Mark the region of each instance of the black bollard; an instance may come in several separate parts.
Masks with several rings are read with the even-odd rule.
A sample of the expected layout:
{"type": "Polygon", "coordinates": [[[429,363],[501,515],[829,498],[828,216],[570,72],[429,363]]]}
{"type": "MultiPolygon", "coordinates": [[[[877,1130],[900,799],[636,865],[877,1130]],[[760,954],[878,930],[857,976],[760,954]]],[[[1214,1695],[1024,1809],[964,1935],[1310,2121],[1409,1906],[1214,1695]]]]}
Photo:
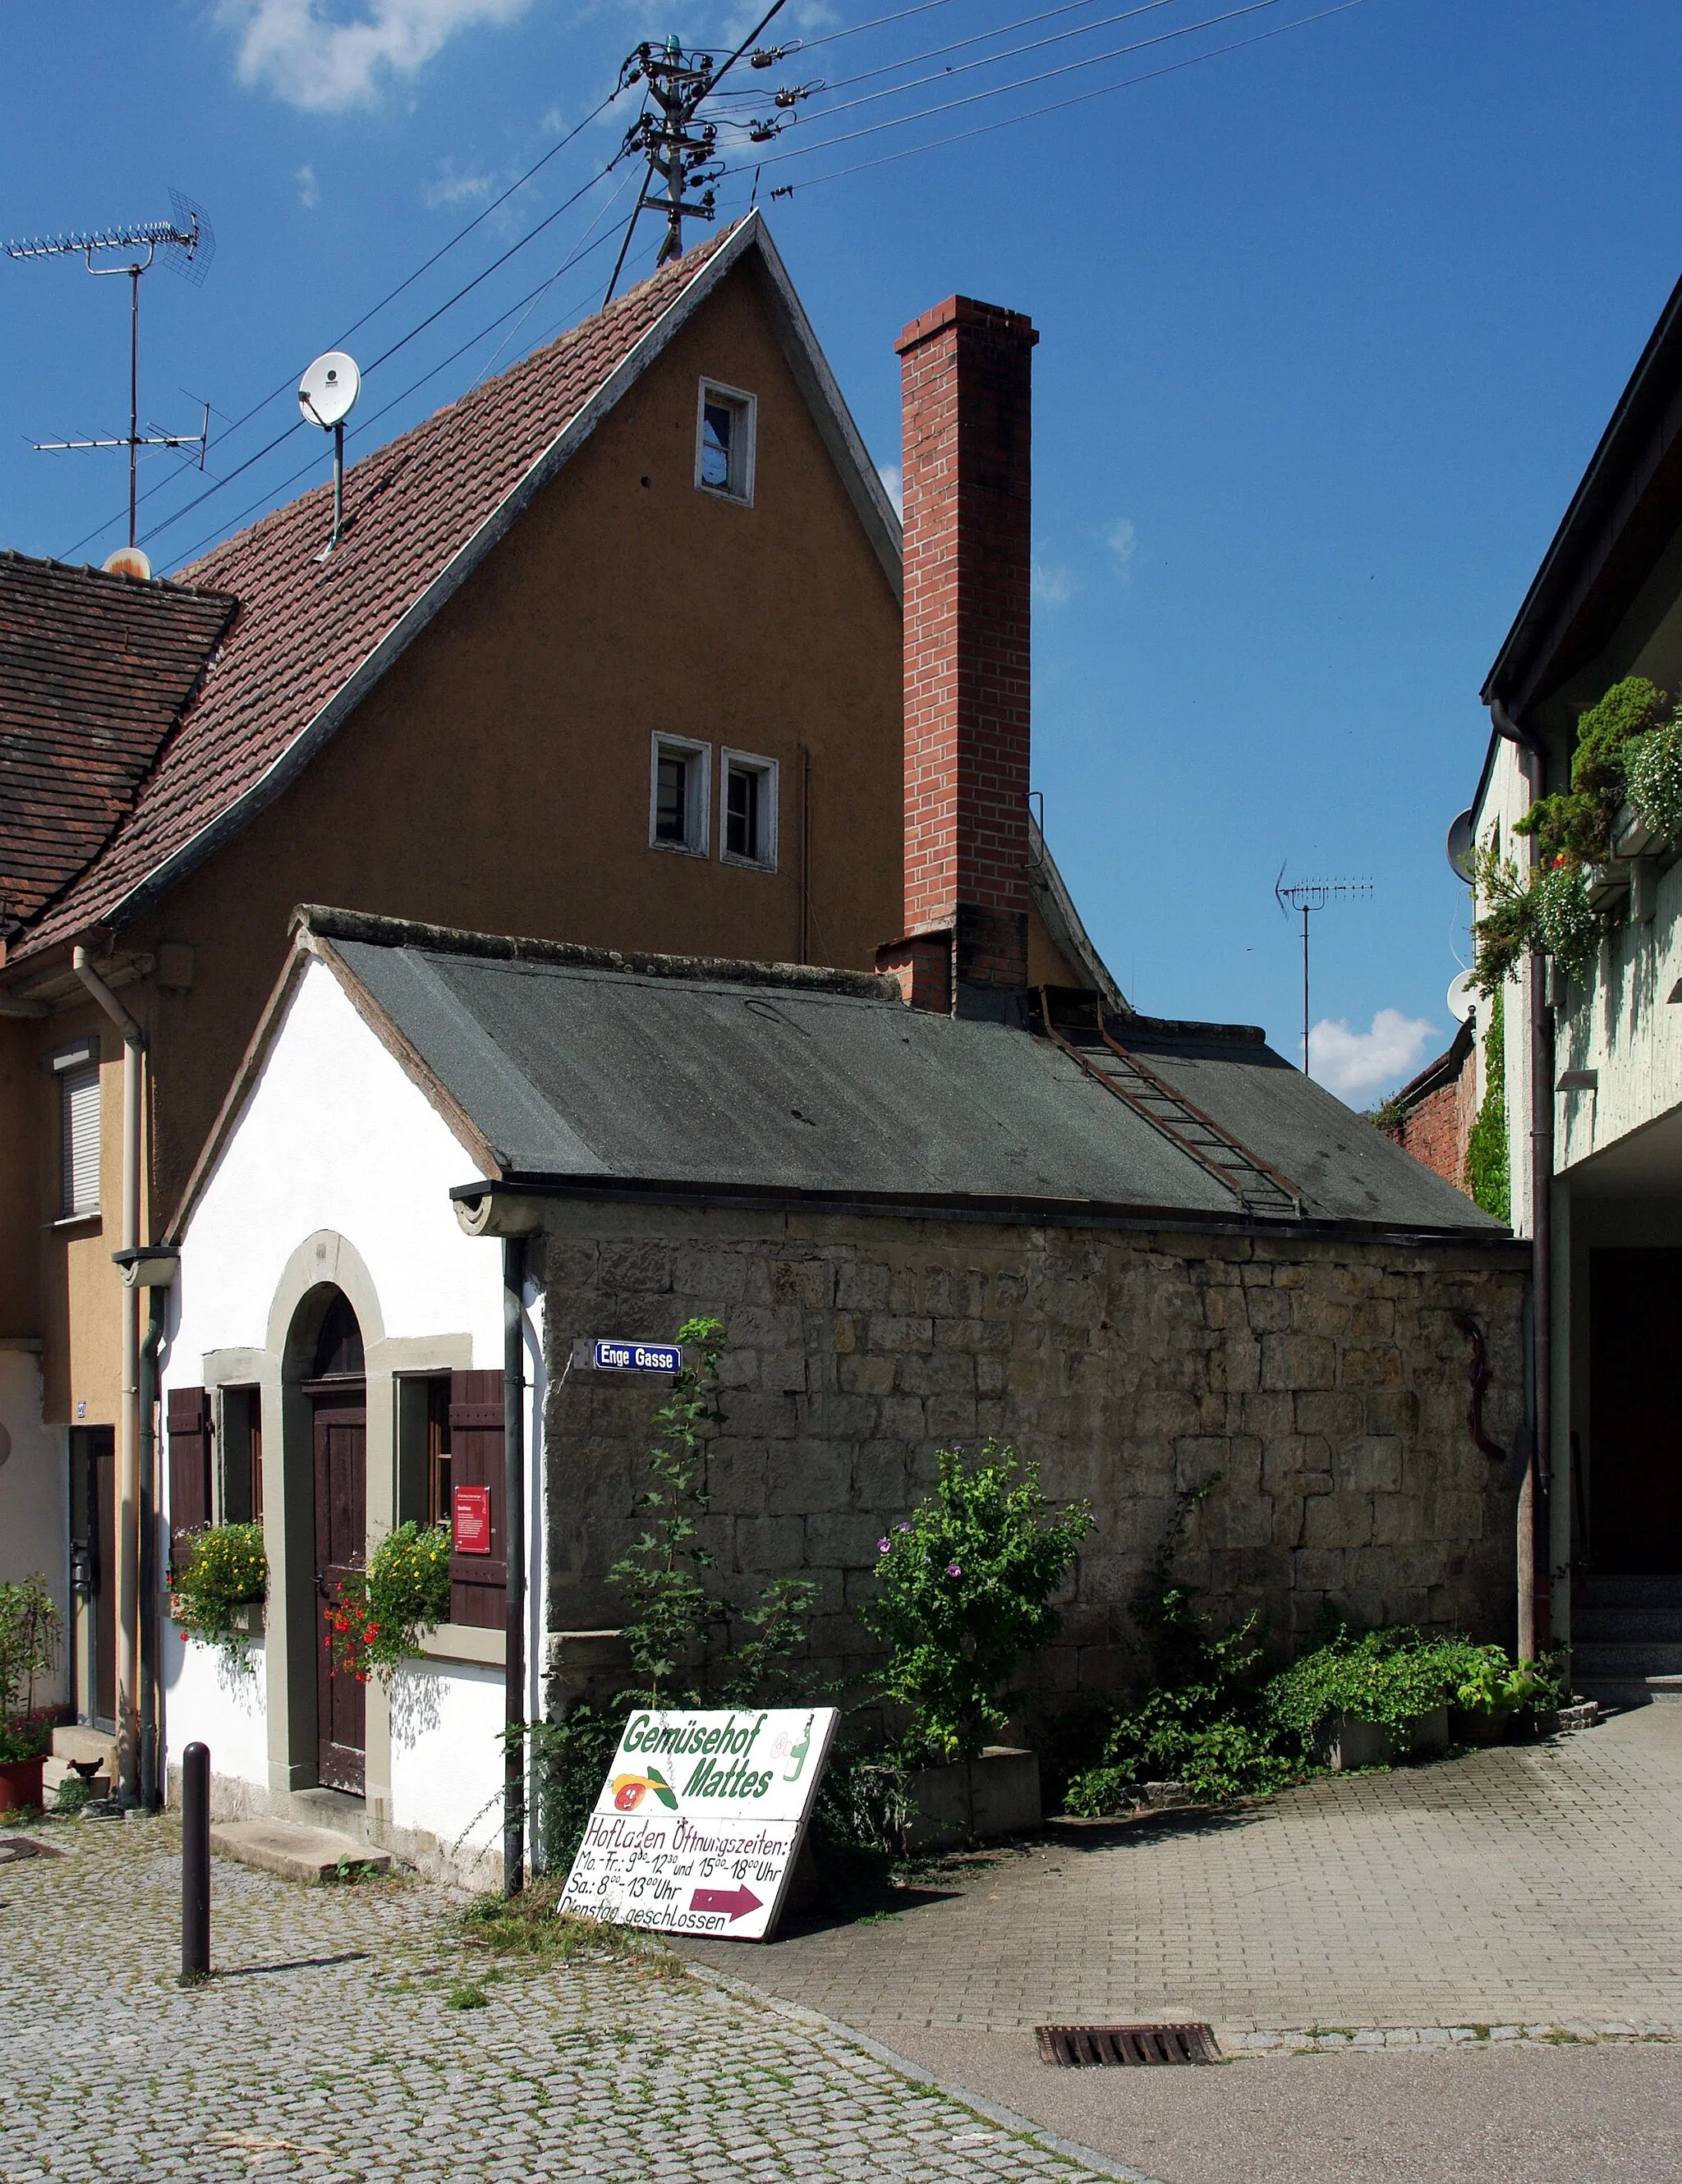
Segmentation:
{"type": "Polygon", "coordinates": [[[187,1745],[183,1756],[182,1787],[182,1976],[184,1981],[207,1978],[210,1970],[210,1751],[204,1742],[194,1741],[187,1745]]]}

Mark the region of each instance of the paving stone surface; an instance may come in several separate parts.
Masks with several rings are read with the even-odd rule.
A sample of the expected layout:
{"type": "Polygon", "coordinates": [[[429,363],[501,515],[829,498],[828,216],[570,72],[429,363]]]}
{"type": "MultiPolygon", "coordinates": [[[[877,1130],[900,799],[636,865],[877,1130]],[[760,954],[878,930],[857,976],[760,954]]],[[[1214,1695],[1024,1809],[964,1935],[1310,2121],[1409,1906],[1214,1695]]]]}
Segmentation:
{"type": "Polygon", "coordinates": [[[405,1881],[308,1888],[220,1859],[213,1866],[212,1980],[193,1989],[178,1986],[180,1879],[177,1827],[165,1819],[50,1823],[31,1833],[65,1854],[0,1863],[0,2178],[7,2184],[98,2177],[131,2184],[298,2177],[319,2184],[523,2184],[552,2177],[589,2184],[861,2183],[944,2184],[956,2179],[1073,2184],[1137,2172],[1071,2155],[918,2081],[832,2027],[679,1968],[676,1980],[609,1960],[536,1971],[465,1945],[442,1892],[405,1881]],[[451,2010],[449,1997],[472,1981],[487,2006],[451,2010]]]}
{"type": "Polygon", "coordinates": [[[1229,2050],[1281,2033],[1409,2038],[1631,2037],[1682,2035],[1682,1708],[1655,1705],[1541,1745],[1505,1747],[1396,1773],[1325,1778],[1231,1815],[1169,1814],[953,1863],[880,1924],[809,1928],[757,1951],[746,1966],[712,1942],[685,1943],[686,1954],[744,1970],[762,1988],[875,2033],[891,2045],[897,2025],[1004,2031],[1044,2021],[1209,2020],[1229,2050]]]}

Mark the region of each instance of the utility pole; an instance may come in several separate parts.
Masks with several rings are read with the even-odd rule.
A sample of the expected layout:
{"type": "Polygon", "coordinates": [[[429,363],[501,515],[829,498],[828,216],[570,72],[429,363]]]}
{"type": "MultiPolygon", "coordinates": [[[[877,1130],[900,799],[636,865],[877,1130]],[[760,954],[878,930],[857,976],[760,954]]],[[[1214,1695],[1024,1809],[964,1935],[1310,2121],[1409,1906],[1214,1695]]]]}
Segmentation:
{"type": "Polygon", "coordinates": [[[128,453],[128,547],[137,544],[137,453],[142,447],[198,448],[201,471],[208,439],[209,404],[198,435],[139,432],[138,384],[141,276],[150,269],[158,249],[164,247],[172,265],[194,285],[201,285],[215,250],[215,237],[202,209],[172,190],[173,217],[106,229],[9,242],[0,247],[7,256],[18,259],[82,254],[87,271],[97,278],[121,275],[131,280],[129,431],[125,437],[31,443],[40,452],[124,448],[128,453]],[[115,251],[144,251],[126,264],[95,265],[95,256],[115,251]]]}
{"type": "Polygon", "coordinates": [[[1305,1076],[1308,1075],[1310,1030],[1310,914],[1323,909],[1332,900],[1370,895],[1373,890],[1368,882],[1338,880],[1301,883],[1287,888],[1282,882],[1282,864],[1273,891],[1282,913],[1288,918],[1294,911],[1301,912],[1303,978],[1302,1067],[1305,1076]]]}
{"type": "MultiPolygon", "coordinates": [[[[620,89],[643,83],[648,103],[628,131],[618,158],[639,153],[648,165],[602,304],[611,303],[640,214],[647,209],[664,214],[667,226],[657,262],[662,266],[684,251],[683,222],[690,217],[711,221],[717,213],[712,187],[723,170],[712,165],[718,148],[718,123],[698,119],[701,109],[786,2],[776,0],[742,43],[719,63],[707,49],[685,49],[674,34],[660,45],[645,42],[621,66],[620,89]]],[[[785,123],[769,119],[746,126],[751,142],[767,142],[785,123]]],[[[785,57],[785,47],[753,51],[749,65],[756,69],[770,68],[785,57]]],[[[774,103],[785,110],[820,86],[777,92],[774,103]]]]}

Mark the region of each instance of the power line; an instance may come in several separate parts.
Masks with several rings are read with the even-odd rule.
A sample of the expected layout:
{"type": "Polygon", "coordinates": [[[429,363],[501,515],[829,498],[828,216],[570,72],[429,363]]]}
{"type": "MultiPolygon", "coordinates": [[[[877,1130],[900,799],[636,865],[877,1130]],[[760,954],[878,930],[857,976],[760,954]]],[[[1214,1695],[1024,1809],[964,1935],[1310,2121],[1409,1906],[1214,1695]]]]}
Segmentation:
{"type": "MultiPolygon", "coordinates": [[[[462,226],[435,251],[341,333],[335,345],[341,346],[444,257],[606,111],[623,87],[617,85],[601,103],[553,145],[499,195],[462,226]]],[[[292,391],[297,375],[293,372],[229,424],[221,437],[225,441],[282,395],[292,391]]],[[[120,511],[86,534],[60,558],[67,560],[120,519],[120,511]]],[[[138,497],[142,501],[165,488],[178,473],[170,473],[138,497]]],[[[280,442],[277,439],[250,460],[258,460],[280,442]]],[[[227,476],[237,476],[249,463],[227,476]]]]}
{"type": "MultiPolygon", "coordinates": [[[[1246,4],[1153,36],[1048,70],[905,114],[770,155],[756,164],[770,164],[814,152],[976,103],[1175,41],[1221,24],[1281,5],[1282,0],[1248,0],[1246,4]]],[[[870,95],[878,98],[890,94],[884,92],[870,95]]]]}
{"type": "MultiPolygon", "coordinates": [[[[560,276],[606,245],[611,237],[604,236],[573,253],[549,276],[490,321],[478,327],[457,349],[432,366],[362,421],[346,437],[354,438],[360,436],[511,318],[539,298],[560,276]]],[[[277,497],[317,467],[314,459],[254,500],[226,525],[219,525],[187,550],[176,566],[178,570],[190,566],[202,552],[234,534],[248,517],[277,504],[277,497]]]]}
{"type": "MultiPolygon", "coordinates": [[[[1128,78],[991,122],[980,124],[938,139],[805,179],[770,193],[774,197],[816,187],[819,184],[891,164],[1106,97],[1124,89],[1182,72],[1205,62],[1285,35],[1366,4],[1364,0],[1339,0],[1339,4],[1128,78]]],[[[820,143],[800,148],[811,152],[827,148],[820,143]]],[[[855,133],[863,135],[879,133],[874,129],[855,133]]],[[[731,172],[744,175],[746,164],[731,172]]]]}
{"type": "MultiPolygon", "coordinates": [[[[906,68],[1098,4],[1100,0],[1064,0],[1064,4],[1028,17],[930,49],[826,85],[825,89],[832,92],[906,68]]],[[[1086,35],[1126,18],[1119,15],[1104,18],[1057,35],[1062,38],[1086,35]]],[[[1152,0],[1152,6],[1175,5],[1176,0],[1152,0]]],[[[1125,11],[1127,16],[1150,11],[1143,7],[1125,11]]],[[[1010,57],[1006,53],[990,57],[995,60],[1010,57]]],[[[972,65],[986,65],[986,59],[972,65]]],[[[1014,50],[1032,50],[1031,47],[1014,50]]]]}

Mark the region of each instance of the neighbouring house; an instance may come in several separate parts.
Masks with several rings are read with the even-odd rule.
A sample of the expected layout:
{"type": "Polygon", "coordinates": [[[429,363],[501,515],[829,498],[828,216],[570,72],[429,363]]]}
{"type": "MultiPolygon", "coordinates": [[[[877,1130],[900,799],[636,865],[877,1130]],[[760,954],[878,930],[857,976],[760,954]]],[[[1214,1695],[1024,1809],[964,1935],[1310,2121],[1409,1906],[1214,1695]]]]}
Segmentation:
{"type": "Polygon", "coordinates": [[[1458,1026],[1450,1046],[1383,1103],[1374,1119],[1385,1134],[1417,1160],[1458,1189],[1466,1189],[1467,1153],[1478,1104],[1478,1045],[1470,1017],[1458,1026]]]}
{"type": "Polygon", "coordinates": [[[1064,983],[1036,953],[1028,703],[1030,324],[1018,315],[954,298],[905,332],[904,886],[872,970],[595,947],[307,907],[243,1066],[162,1232],[180,1258],[165,1352],[172,1521],[260,1506],[274,1574],[250,1675],[236,1680],[197,1642],[169,1649],[168,1743],[210,1742],[221,1812],[319,1817],[463,1875],[495,1870],[504,1721],[558,1708],[601,1670],[620,1608],[607,1573],[631,1535],[652,1406],[648,1388],[575,1363],[584,1339],[671,1340],[694,1313],[724,1321],[724,1420],[708,1465],[719,1581],[739,1596],[774,1574],[805,1574],[819,1589],[814,1649],[841,1676],[863,1663],[857,1615],[886,1526],[928,1490],[939,1449],[998,1436],[1037,1462],[1052,1496],[1090,1499],[1097,1518],[1046,1673],[1061,1698],[1118,1692],[1138,1668],[1127,1606],[1187,1490],[1219,1480],[1188,1522],[1179,1568],[1222,1622],[1258,1610],[1275,1645],[1299,1642],[1324,1610],[1510,1638],[1526,1260],[1506,1229],[1271,1050],[1256,1028],[1143,1018],[1096,981],[1064,983]],[[320,1633],[335,1577],[393,1522],[441,1510],[444,1468],[486,1524],[455,1533],[450,1617],[383,1691],[327,1673],[320,1633]],[[208,1461],[207,1422],[221,1419],[221,1473],[208,1461]]]}
{"type": "MultiPolygon", "coordinates": [[[[1676,1424],[1682,1410],[1682,867],[1673,829],[1650,829],[1627,803],[1612,821],[1608,852],[1577,882],[1591,929],[1567,962],[1545,935],[1505,985],[1505,1073],[1514,1228],[1534,1247],[1537,1305],[1534,1360],[1539,1430],[1521,1547],[1534,1562],[1528,1635],[1567,1644],[1583,1690],[1624,1701],[1646,1698],[1650,1678],[1682,1674],[1682,1476],[1676,1424]]],[[[1456,837],[1515,861],[1517,880],[1531,878],[1537,851],[1515,828],[1537,798],[1568,788],[1579,718],[1624,677],[1645,677],[1673,697],[1682,688],[1682,285],[1667,304],[1491,667],[1483,691],[1494,725],[1483,772],[1456,837]]]]}
{"type": "MultiPolygon", "coordinates": [[[[761,218],[754,215],[696,249],[608,308],[352,468],[342,537],[329,553],[330,485],[272,513],[167,583],[0,556],[0,1575],[43,1567],[74,1600],[68,1689],[85,1720],[136,1724],[158,1638],[144,1546],[151,1429],[139,1290],[168,1267],[113,1255],[159,1238],[253,1036],[299,900],[606,946],[869,967],[902,905],[901,528],[761,218]]],[[[1036,831],[1020,885],[1031,975],[1116,996],[1036,831]]],[[[124,1761],[131,1790],[150,1762],[129,1742],[124,1761]]],[[[236,1429],[215,1420],[218,1464],[236,1429]]]]}

